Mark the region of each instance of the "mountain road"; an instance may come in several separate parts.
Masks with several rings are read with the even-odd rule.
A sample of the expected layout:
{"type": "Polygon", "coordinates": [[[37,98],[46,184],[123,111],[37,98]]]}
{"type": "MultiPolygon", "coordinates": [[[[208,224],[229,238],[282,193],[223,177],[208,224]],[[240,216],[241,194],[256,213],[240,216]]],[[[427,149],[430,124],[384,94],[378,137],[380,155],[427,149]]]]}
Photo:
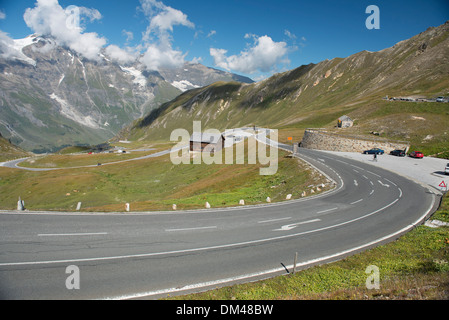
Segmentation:
{"type": "Polygon", "coordinates": [[[156,299],[164,296],[199,291],[240,282],[256,280],[292,272],[294,257],[298,252],[297,269],[338,260],[344,257],[393,240],[425,221],[438,207],[440,196],[436,190],[385,169],[334,154],[300,148],[297,155],[329,177],[336,185],[332,190],[315,196],[262,205],[169,212],[117,213],[0,212],[0,299],[156,299]],[[76,276],[79,281],[79,287],[74,288],[67,284],[76,276]],[[74,267],[77,273],[71,273],[74,267]]]}

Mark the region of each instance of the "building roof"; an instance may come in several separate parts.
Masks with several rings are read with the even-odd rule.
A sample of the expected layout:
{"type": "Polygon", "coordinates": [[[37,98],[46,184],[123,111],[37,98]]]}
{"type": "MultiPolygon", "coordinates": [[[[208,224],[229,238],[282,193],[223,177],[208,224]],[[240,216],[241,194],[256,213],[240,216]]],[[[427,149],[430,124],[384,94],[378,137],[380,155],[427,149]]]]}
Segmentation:
{"type": "Polygon", "coordinates": [[[191,135],[190,140],[190,141],[195,142],[199,142],[216,143],[221,139],[219,138],[225,139],[223,135],[221,134],[205,133],[195,132],[191,135]]]}
{"type": "Polygon", "coordinates": [[[342,116],[338,119],[341,121],[353,121],[351,118],[345,115],[343,116],[342,116]]]}

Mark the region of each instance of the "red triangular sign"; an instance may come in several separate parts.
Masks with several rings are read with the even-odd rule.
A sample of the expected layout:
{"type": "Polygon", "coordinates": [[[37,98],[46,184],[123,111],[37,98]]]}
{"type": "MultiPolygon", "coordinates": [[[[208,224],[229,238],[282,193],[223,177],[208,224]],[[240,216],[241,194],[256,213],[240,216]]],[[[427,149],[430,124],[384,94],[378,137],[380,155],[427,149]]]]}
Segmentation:
{"type": "Polygon", "coordinates": [[[445,183],[444,179],[439,185],[439,187],[446,188],[447,186],[445,183]]]}

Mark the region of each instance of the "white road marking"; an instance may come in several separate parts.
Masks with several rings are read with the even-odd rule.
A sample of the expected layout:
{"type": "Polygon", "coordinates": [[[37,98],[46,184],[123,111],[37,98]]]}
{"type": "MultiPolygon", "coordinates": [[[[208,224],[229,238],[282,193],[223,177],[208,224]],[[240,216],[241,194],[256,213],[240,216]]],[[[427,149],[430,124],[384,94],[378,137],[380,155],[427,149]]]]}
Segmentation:
{"type": "Polygon", "coordinates": [[[354,185],[357,186],[358,186],[358,184],[357,180],[354,180],[354,185]]]}
{"type": "Polygon", "coordinates": [[[318,214],[328,212],[333,211],[338,209],[338,207],[334,207],[336,208],[332,208],[317,212],[318,214]]]}
{"type": "Polygon", "coordinates": [[[386,187],[388,188],[391,187],[387,184],[384,184],[382,181],[378,180],[378,181],[381,185],[386,187]]]}
{"type": "Polygon", "coordinates": [[[186,231],[202,230],[207,229],[215,229],[218,227],[216,226],[209,226],[207,227],[197,227],[189,228],[171,229],[167,229],[164,231],[169,232],[186,231]]]}
{"type": "Polygon", "coordinates": [[[381,176],[370,171],[367,170],[365,171],[379,178],[381,178],[381,176]]]}
{"type": "Polygon", "coordinates": [[[355,201],[349,204],[353,205],[362,201],[364,200],[362,199],[355,201]]]}
{"type": "MultiPolygon", "coordinates": [[[[157,256],[168,255],[183,253],[201,252],[203,251],[220,249],[225,248],[230,248],[244,245],[265,243],[278,240],[290,238],[323,231],[349,224],[366,218],[384,210],[390,207],[400,200],[397,199],[385,206],[367,214],[353,219],[325,227],[314,229],[292,234],[254,240],[233,243],[214,245],[210,246],[186,249],[158,252],[154,252],[138,254],[134,254],[115,256],[96,257],[88,258],[63,259],[59,260],[33,261],[0,263],[0,266],[38,265],[42,264],[75,263],[98,261],[103,261],[127,259],[138,258],[145,258],[157,256]]],[[[429,210],[434,206],[432,205],[429,210]]]]}
{"type": "Polygon", "coordinates": [[[43,237],[48,236],[83,236],[100,235],[106,235],[109,233],[105,232],[100,232],[96,233],[73,233],[55,234],[38,234],[37,236],[43,237]]]}
{"type": "Polygon", "coordinates": [[[291,230],[295,228],[299,225],[311,223],[321,221],[320,219],[312,219],[314,220],[310,220],[301,222],[283,226],[279,229],[275,229],[272,231],[286,231],[291,230]]]}
{"type": "Polygon", "coordinates": [[[286,217],[284,218],[272,219],[270,220],[258,221],[258,223],[266,223],[279,221],[292,219],[290,218],[292,217],[286,217]]]}
{"type": "MultiPolygon", "coordinates": [[[[250,278],[281,272],[285,270],[285,267],[267,270],[256,273],[249,274],[206,282],[188,285],[181,288],[169,288],[156,291],[150,291],[118,296],[113,297],[109,297],[106,299],[121,300],[146,297],[175,292],[181,292],[190,289],[204,288],[209,286],[228,283],[238,280],[250,279],[250,278]]],[[[380,243],[384,241],[408,231],[415,227],[421,220],[425,218],[432,208],[435,201],[433,198],[433,201],[426,213],[413,223],[395,232],[367,243],[326,256],[317,258],[302,262],[297,263],[296,267],[306,266],[328,260],[329,259],[334,259],[345,255],[350,254],[380,243]]],[[[370,215],[382,210],[396,203],[397,200],[387,206],[368,215],[370,215]]],[[[293,264],[286,267],[288,269],[293,268],[293,264]]]]}

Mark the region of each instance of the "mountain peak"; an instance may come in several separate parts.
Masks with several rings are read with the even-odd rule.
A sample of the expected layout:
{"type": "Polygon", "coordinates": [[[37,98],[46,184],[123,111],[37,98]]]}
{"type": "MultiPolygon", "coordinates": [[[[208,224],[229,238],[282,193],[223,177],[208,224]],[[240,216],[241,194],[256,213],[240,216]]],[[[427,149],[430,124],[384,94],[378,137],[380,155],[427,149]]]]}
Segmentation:
{"type": "Polygon", "coordinates": [[[148,70],[141,64],[137,63],[121,65],[103,54],[101,61],[94,61],[84,58],[68,48],[59,45],[52,37],[34,34],[21,39],[9,39],[4,46],[1,41],[0,66],[0,86],[3,102],[0,112],[0,131],[3,136],[22,148],[39,152],[51,151],[66,145],[101,143],[116,135],[123,127],[146,114],[163,103],[171,100],[186,90],[201,87],[217,81],[229,81],[240,76],[223,72],[197,64],[187,63],[177,69],[162,69],[158,72],[148,70]]]}

